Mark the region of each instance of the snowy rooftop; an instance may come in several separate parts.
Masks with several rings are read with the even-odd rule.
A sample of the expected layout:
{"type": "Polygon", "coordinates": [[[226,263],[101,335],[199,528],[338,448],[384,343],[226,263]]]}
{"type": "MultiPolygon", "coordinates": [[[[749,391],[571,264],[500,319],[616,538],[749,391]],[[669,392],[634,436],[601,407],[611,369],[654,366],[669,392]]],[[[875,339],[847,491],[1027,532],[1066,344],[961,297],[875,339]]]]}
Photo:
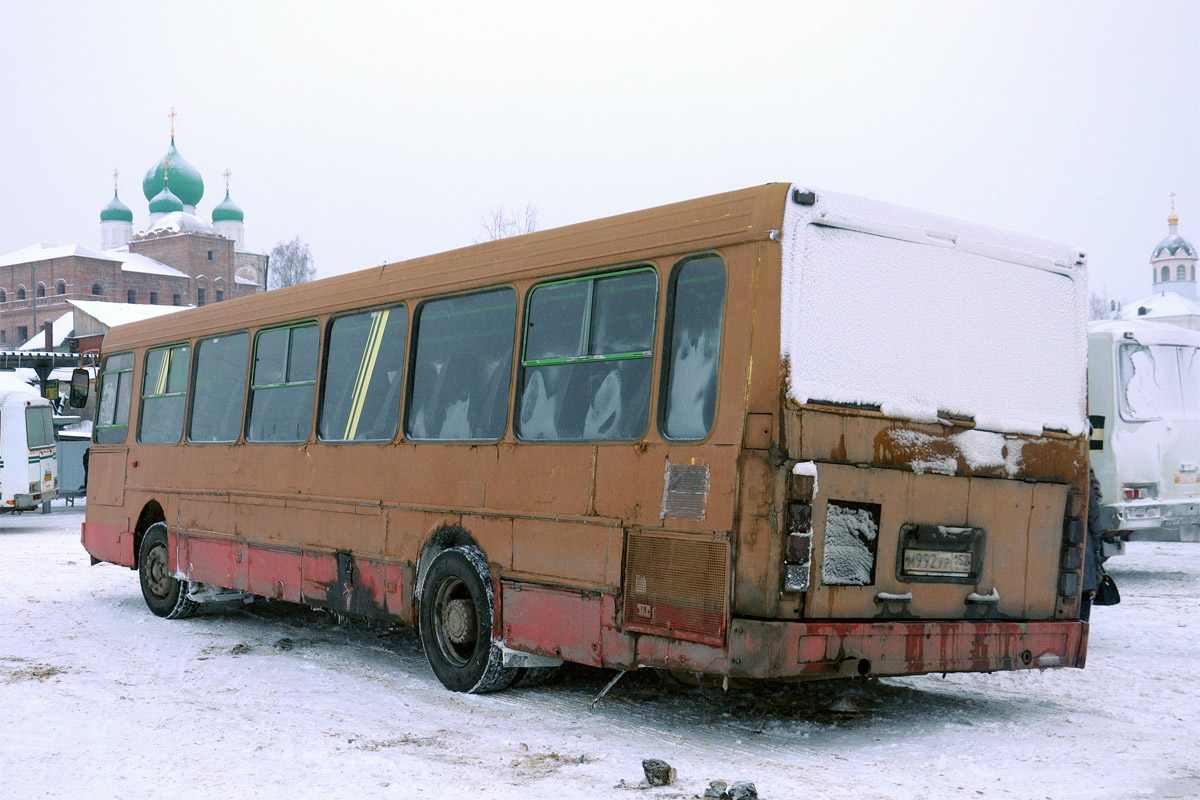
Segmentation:
{"type": "Polygon", "coordinates": [[[43,351],[62,346],[66,339],[73,329],[73,312],[68,312],[53,321],[53,336],[54,340],[50,348],[46,347],[44,329],[40,330],[26,342],[16,349],[23,351],[43,351]]]}
{"type": "Polygon", "coordinates": [[[183,310],[190,306],[172,306],[141,304],[126,304],[95,301],[86,301],[68,300],[67,302],[95,319],[109,328],[119,325],[143,320],[183,310]]]}
{"type": "Polygon", "coordinates": [[[124,271],[186,278],[189,277],[186,273],[141,254],[130,253],[126,247],[109,252],[116,259],[122,261],[124,271]]]}
{"type": "Polygon", "coordinates": [[[210,235],[216,235],[213,226],[191,214],[181,211],[177,211],[166,214],[145,231],[139,234],[137,238],[172,233],[198,233],[210,235]]]}
{"type": "Polygon", "coordinates": [[[119,261],[112,252],[91,249],[75,244],[71,244],[59,246],[49,246],[43,243],[37,243],[0,257],[0,266],[6,266],[75,256],[100,259],[110,261],[119,261]]]}
{"type": "Polygon", "coordinates": [[[123,271],[163,275],[177,277],[188,277],[186,274],[174,268],[143,255],[128,252],[127,248],[116,250],[96,250],[73,244],[51,247],[44,244],[35,244],[0,257],[0,267],[75,256],[121,263],[123,271]]]}
{"type": "Polygon", "coordinates": [[[1192,300],[1172,291],[1166,291],[1143,298],[1139,300],[1125,304],[1121,313],[1122,319],[1140,319],[1160,317],[1177,317],[1195,315],[1200,316],[1200,301],[1192,300]]]}

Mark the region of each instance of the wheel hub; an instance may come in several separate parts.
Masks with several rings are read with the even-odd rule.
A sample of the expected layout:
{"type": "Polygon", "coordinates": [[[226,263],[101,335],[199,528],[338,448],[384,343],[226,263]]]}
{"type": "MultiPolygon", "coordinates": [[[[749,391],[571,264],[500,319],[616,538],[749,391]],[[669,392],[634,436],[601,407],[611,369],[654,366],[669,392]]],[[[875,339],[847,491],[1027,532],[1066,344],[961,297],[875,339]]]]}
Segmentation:
{"type": "Polygon", "coordinates": [[[447,639],[453,644],[460,645],[473,641],[476,636],[477,625],[474,604],[468,599],[454,599],[446,603],[443,616],[443,625],[447,639]]]}
{"type": "Polygon", "coordinates": [[[148,587],[157,598],[164,598],[169,594],[171,587],[171,579],[167,569],[166,547],[160,546],[154,546],[147,555],[147,579],[148,587]]]}

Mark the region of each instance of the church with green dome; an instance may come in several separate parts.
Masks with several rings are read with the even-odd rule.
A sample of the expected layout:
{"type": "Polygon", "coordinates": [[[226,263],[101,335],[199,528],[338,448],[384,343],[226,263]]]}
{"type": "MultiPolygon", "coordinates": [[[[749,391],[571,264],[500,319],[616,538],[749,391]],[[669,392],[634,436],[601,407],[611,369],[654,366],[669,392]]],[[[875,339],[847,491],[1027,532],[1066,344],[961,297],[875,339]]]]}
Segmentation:
{"type": "Polygon", "coordinates": [[[99,211],[100,246],[35,244],[0,256],[0,312],[0,348],[20,345],[36,337],[46,321],[54,322],[59,334],[71,329],[71,312],[100,303],[117,303],[129,306],[200,306],[266,291],[268,255],[249,251],[245,245],[244,210],[231,198],[229,169],[223,170],[225,196],[204,215],[205,182],[200,170],[184,158],[176,143],[174,108],[167,151],[146,170],[141,187],[146,203],[142,215],[122,201],[119,192],[119,173],[114,171],[113,196],[99,211]]]}

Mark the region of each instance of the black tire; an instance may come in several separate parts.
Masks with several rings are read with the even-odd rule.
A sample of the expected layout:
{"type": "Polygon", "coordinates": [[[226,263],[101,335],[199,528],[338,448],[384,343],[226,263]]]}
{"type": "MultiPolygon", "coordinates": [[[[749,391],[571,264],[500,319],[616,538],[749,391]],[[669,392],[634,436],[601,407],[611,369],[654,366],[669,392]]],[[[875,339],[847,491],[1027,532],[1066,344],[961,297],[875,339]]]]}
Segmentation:
{"type": "Polygon", "coordinates": [[[167,531],[166,524],[161,522],[153,525],[145,532],[139,551],[139,576],[143,597],[150,610],[157,616],[170,619],[185,618],[192,615],[198,607],[197,603],[187,598],[187,582],[179,580],[170,575],[168,568],[167,531]]]}
{"type": "Polygon", "coordinates": [[[517,676],[517,667],[503,667],[503,657],[500,647],[492,642],[491,636],[494,604],[493,591],[485,558],[476,547],[451,547],[435,557],[425,576],[419,607],[419,632],[426,658],[436,676],[445,687],[456,692],[481,693],[501,690],[510,685],[517,676]]]}

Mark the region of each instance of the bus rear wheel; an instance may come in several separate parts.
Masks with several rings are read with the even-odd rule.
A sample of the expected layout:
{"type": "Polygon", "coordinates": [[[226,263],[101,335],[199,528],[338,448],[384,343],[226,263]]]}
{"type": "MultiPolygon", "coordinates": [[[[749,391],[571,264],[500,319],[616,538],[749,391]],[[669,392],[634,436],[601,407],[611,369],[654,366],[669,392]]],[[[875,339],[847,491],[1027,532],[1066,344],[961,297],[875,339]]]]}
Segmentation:
{"type": "Polygon", "coordinates": [[[170,575],[167,545],[167,529],[165,523],[160,522],[151,526],[144,535],[139,552],[139,577],[143,597],[150,610],[157,616],[170,619],[184,618],[192,615],[198,607],[197,603],[187,598],[187,582],[179,580],[170,575]]]}
{"type": "Polygon", "coordinates": [[[482,693],[501,690],[510,685],[517,676],[516,667],[504,667],[501,649],[491,639],[494,603],[493,592],[486,560],[476,547],[461,546],[447,549],[435,557],[424,579],[419,611],[419,631],[426,658],[439,681],[449,690],[470,693],[482,693]]]}

